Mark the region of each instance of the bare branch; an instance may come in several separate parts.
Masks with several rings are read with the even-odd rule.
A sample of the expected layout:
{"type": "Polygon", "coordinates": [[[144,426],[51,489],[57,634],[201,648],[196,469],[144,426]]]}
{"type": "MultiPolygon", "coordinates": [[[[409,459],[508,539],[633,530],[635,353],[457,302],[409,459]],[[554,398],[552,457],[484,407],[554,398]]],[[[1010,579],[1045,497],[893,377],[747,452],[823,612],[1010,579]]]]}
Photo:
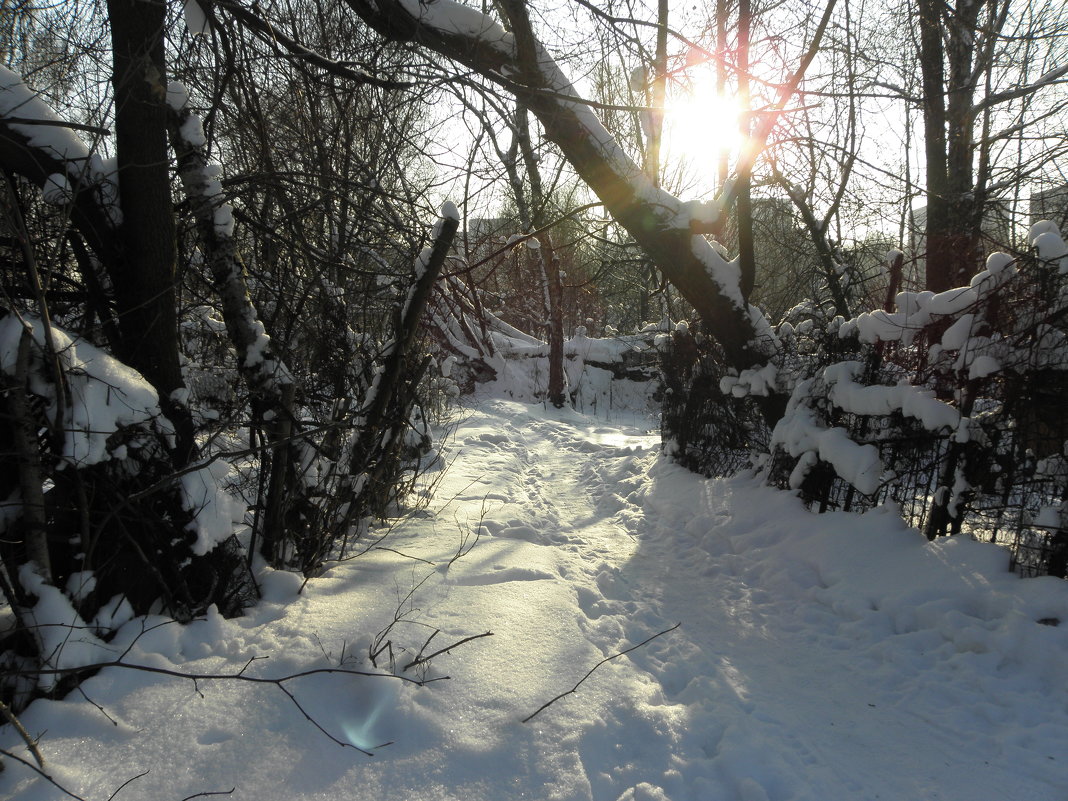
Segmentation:
{"type": "Polygon", "coordinates": [[[659,637],[677,629],[681,626],[681,622],[669,628],[655,634],[643,641],[633,646],[603,659],[596,664],[575,684],[573,688],[555,697],[544,704],[529,716],[523,719],[521,723],[527,723],[540,713],[558,700],[576,692],[581,684],[591,676],[597,668],[606,663],[640,648],[659,637]]]}

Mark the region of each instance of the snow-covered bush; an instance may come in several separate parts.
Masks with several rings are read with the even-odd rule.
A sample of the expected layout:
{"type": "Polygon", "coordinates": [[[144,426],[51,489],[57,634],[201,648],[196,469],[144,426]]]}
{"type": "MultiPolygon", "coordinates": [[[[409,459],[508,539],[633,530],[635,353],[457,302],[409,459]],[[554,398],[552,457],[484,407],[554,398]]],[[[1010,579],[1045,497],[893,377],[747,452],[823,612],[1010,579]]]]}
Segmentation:
{"type": "Polygon", "coordinates": [[[772,483],[798,492],[817,509],[866,509],[892,499],[908,521],[931,536],[962,533],[1011,546],[1020,570],[1065,575],[1068,540],[1062,520],[1068,485],[1063,465],[1068,443],[1068,415],[1062,402],[1068,386],[1068,271],[1059,234],[1045,222],[1031,229],[1032,252],[1018,256],[995,252],[968,285],[943,292],[899,292],[885,310],[865,312],[849,320],[825,318],[812,307],[794,309],[777,331],[782,348],[773,362],[758,369],[720,374],[718,392],[698,389],[720,362],[677,335],[666,359],[668,375],[690,376],[675,389],[683,404],[668,398],[665,415],[681,432],[703,431],[695,441],[676,436],[667,446],[678,460],[702,472],[728,472],[742,462],[739,449],[765,450],[756,438],[739,440],[739,432],[761,430],[760,401],[775,392],[790,399],[767,439],[767,476],[772,483]],[[679,372],[679,361],[690,364],[691,374],[679,372]]]}

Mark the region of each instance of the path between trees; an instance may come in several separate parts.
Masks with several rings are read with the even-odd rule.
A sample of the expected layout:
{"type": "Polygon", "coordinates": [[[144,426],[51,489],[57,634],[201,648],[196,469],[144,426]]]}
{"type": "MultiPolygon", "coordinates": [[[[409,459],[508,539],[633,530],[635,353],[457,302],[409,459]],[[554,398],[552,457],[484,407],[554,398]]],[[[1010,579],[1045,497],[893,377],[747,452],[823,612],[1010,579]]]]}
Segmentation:
{"type": "MultiPolygon", "coordinates": [[[[1063,680],[1068,628],[1035,622],[1068,615],[1068,587],[1053,580],[1019,581],[1006,572],[999,550],[961,540],[931,545],[886,513],[811,516],[789,495],[760,487],[750,478],[707,482],[659,459],[656,438],[639,418],[612,423],[497,399],[468,412],[448,444],[449,468],[439,480],[429,507],[397,525],[377,547],[313,580],[298,599],[294,576],[267,575],[267,601],[242,620],[211,618],[184,629],[167,625],[140,636],[127,659],[199,672],[238,670],[253,656],[271,656],[248,666],[256,675],[280,676],[326,665],[372,670],[367,651],[377,651],[379,668],[407,664],[437,628],[424,654],[476,633],[493,632],[408,671],[417,678],[453,677],[421,688],[382,678],[321,674],[286,684],[309,714],[334,737],[375,752],[373,759],[327,740],[275,688],[220,681],[192,683],[111,669],[86,683],[86,693],[118,722],[114,726],[83,700],[33,705],[24,719],[31,731],[48,730],[41,747],[61,778],[85,797],[106,798],[123,779],[150,768],[127,792],[148,801],[236,787],[233,799],[589,799],[613,801],[855,801],[859,799],[1062,799],[1068,795],[1068,691],[1063,680]],[[577,691],[528,716],[587,676],[577,691]]],[[[0,779],[0,793],[22,800],[60,797],[13,769],[0,779]]]]}

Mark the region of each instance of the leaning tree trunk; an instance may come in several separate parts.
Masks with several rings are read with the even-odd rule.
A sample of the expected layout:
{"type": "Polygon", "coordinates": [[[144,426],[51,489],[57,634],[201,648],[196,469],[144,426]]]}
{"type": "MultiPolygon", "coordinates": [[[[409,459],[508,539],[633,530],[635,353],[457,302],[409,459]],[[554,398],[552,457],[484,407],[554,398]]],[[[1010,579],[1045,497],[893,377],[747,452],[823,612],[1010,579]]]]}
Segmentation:
{"type": "Polygon", "coordinates": [[[345,537],[357,521],[368,513],[381,514],[399,466],[397,451],[404,421],[411,406],[410,398],[429,362],[415,364],[412,359],[431,291],[447,258],[459,224],[459,215],[453,204],[447,204],[432,246],[418,256],[414,279],[404,305],[398,312],[395,322],[395,339],[388,347],[381,369],[368,393],[369,400],[360,415],[361,425],[354,438],[349,466],[348,498],[341,536],[345,537]]]}
{"type": "MultiPolygon", "coordinates": [[[[506,32],[488,15],[479,26],[467,25],[459,31],[450,14],[458,4],[445,0],[424,5],[416,18],[398,0],[345,0],[367,23],[384,35],[397,40],[413,40],[468,67],[511,91],[537,116],[546,133],[614,217],[638,243],[661,272],[696,310],[705,328],[722,346],[728,365],[740,370],[763,364],[775,350],[774,338],[764,316],[747,306],[740,291],[737,268],[722,260],[700,234],[713,229],[722,219],[718,204],[685,203],[657,188],[608,133],[534,35],[522,0],[503,0],[497,5],[507,17],[511,31],[506,32]]],[[[786,405],[779,398],[769,402],[771,416],[777,416],[786,405]]],[[[465,15],[477,13],[465,6],[465,15]]]]}

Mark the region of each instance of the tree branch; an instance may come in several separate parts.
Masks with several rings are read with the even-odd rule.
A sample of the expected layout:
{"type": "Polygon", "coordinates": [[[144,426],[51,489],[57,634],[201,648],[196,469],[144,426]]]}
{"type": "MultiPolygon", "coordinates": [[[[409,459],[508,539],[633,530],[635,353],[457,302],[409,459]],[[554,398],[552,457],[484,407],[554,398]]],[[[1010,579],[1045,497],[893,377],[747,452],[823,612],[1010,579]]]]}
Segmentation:
{"type": "Polygon", "coordinates": [[[597,668],[606,663],[640,648],[659,637],[677,629],[681,626],[681,622],[669,628],[655,634],[643,641],[631,647],[603,659],[596,664],[575,684],[573,688],[555,697],[541,706],[533,713],[520,722],[527,723],[540,713],[558,700],[576,692],[581,684],[587,680],[597,668]]]}

